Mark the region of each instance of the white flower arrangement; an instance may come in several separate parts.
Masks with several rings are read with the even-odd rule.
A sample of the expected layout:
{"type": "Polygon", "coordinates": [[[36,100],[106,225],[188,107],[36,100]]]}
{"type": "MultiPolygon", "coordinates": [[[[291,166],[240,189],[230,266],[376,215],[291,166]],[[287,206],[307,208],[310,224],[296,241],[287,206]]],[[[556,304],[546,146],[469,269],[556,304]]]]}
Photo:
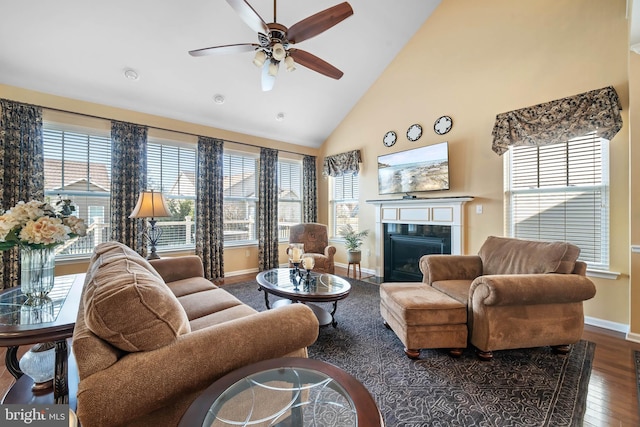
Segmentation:
{"type": "Polygon", "coordinates": [[[86,226],[83,219],[70,215],[75,209],[70,200],[61,200],[55,203],[55,208],[48,203],[42,201],[34,200],[28,202],[20,201],[16,206],[0,215],[0,251],[7,250],[15,246],[28,247],[36,249],[50,248],[59,245],[72,238],[86,236],[86,226]]]}

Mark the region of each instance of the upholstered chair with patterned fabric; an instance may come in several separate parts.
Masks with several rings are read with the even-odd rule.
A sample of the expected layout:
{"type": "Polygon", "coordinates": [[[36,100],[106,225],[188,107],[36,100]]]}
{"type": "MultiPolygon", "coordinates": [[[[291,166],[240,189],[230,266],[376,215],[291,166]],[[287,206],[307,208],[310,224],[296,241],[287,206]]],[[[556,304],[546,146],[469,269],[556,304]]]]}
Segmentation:
{"type": "Polygon", "coordinates": [[[290,232],[289,243],[304,243],[304,256],[312,256],[315,261],[315,265],[312,271],[334,274],[335,270],[334,261],[334,256],[336,252],[336,248],[328,243],[328,233],[326,225],[317,223],[301,223],[290,227],[290,232]]]}

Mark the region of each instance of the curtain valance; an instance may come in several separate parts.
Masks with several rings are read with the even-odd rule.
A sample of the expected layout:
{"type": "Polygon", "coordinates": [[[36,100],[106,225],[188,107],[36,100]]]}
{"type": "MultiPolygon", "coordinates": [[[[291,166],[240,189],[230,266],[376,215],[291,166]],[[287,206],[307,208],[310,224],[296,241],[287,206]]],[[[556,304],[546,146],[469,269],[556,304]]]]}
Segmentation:
{"type": "Polygon", "coordinates": [[[334,155],[325,157],[324,163],[323,174],[325,176],[330,176],[335,177],[350,174],[358,174],[359,170],[359,164],[361,161],[361,157],[360,150],[354,150],[349,152],[334,155]]]}
{"type": "Polygon", "coordinates": [[[510,145],[521,145],[538,146],[552,144],[569,140],[595,131],[598,136],[611,140],[622,127],[621,107],[617,92],[610,86],[603,88],[521,109],[503,113],[497,115],[493,131],[493,141],[492,148],[499,156],[507,151],[510,145]]]}

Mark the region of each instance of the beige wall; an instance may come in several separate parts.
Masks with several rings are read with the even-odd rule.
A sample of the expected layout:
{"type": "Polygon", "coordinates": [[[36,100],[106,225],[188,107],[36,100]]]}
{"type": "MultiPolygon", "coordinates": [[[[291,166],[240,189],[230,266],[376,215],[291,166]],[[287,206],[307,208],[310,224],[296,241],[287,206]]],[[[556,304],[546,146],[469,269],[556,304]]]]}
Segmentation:
{"type": "MultiPolygon", "coordinates": [[[[377,155],[448,141],[450,152],[450,191],[425,193],[428,197],[451,196],[473,196],[474,201],[466,205],[467,224],[466,253],[476,253],[488,235],[503,235],[503,160],[491,150],[491,134],[496,114],[611,85],[615,87],[621,99],[625,126],[611,142],[611,269],[623,274],[616,280],[594,279],[598,287],[596,298],[585,305],[588,316],[625,325],[629,323],[629,235],[628,118],[629,108],[627,66],[628,57],[627,26],[624,0],[540,0],[532,1],[492,0],[444,0],[414,37],[325,143],[322,154],[329,155],[355,149],[362,149],[363,161],[360,178],[361,198],[360,218],[364,228],[374,229],[374,207],[364,201],[389,197],[377,195],[377,155]],[[453,117],[453,129],[444,136],[437,136],[432,129],[433,123],[441,114],[453,117]],[[404,134],[412,123],[420,123],[425,130],[418,142],[409,142],[404,134]],[[382,137],[390,129],[399,134],[398,142],[391,149],[383,146],[382,137]],[[483,214],[475,214],[477,204],[483,204],[483,214]]],[[[373,252],[363,260],[363,267],[375,269],[373,252]]],[[[320,192],[325,201],[329,193],[325,180],[320,192]]],[[[373,248],[375,237],[370,236],[366,244],[373,248]]],[[[328,208],[320,219],[328,220],[328,208]]],[[[341,251],[339,261],[345,262],[341,251]]]]}

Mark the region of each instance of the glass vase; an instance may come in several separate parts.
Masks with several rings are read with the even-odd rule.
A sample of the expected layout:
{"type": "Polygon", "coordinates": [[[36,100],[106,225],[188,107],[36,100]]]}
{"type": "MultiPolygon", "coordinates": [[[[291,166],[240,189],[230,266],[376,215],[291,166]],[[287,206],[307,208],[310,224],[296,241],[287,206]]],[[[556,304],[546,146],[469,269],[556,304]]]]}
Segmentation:
{"type": "Polygon", "coordinates": [[[50,292],[54,285],[55,253],[55,248],[47,248],[37,249],[29,247],[21,247],[20,253],[21,267],[21,292],[30,298],[43,298],[50,292]]]}

